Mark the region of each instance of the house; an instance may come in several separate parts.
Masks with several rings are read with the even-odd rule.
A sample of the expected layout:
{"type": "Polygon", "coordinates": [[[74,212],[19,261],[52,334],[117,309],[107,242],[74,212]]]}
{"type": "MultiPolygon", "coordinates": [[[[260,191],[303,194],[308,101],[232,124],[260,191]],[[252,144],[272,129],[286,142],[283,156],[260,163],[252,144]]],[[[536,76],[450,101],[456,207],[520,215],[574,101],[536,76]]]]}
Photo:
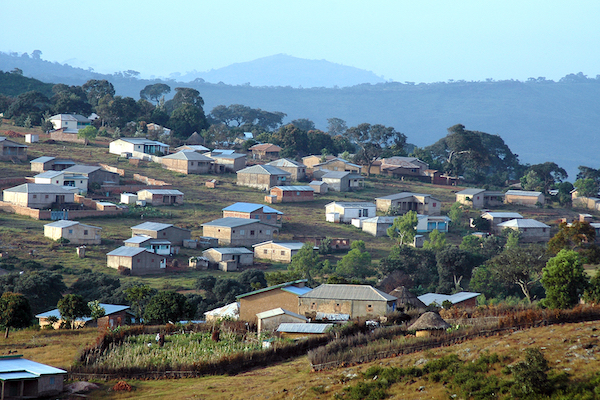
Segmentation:
{"type": "Polygon", "coordinates": [[[137,191],[138,201],[143,200],[150,204],[154,206],[169,205],[179,205],[183,204],[183,197],[184,195],[181,191],[172,189],[146,189],[137,191]]]}
{"type": "Polygon", "coordinates": [[[360,174],[362,170],[361,166],[350,162],[340,158],[333,158],[317,164],[312,165],[313,171],[321,170],[325,171],[336,172],[352,172],[356,174],[360,174]]]}
{"type": "Polygon", "coordinates": [[[350,172],[343,172],[329,172],[322,176],[321,180],[328,184],[328,189],[333,191],[344,192],[350,191],[357,190],[364,187],[364,177],[358,174],[350,172]]]}
{"type": "Polygon", "coordinates": [[[409,157],[393,156],[395,157],[385,158],[374,161],[369,170],[371,174],[378,174],[387,175],[404,178],[405,177],[414,177],[421,178],[426,176],[425,171],[429,168],[428,164],[415,157],[409,157]]]}
{"type": "Polygon", "coordinates": [[[468,292],[461,292],[451,295],[440,294],[434,293],[427,293],[418,297],[419,300],[423,302],[427,306],[434,305],[440,307],[443,305],[444,301],[449,301],[453,306],[462,307],[476,307],[477,303],[477,297],[482,293],[468,292]]]}
{"type": "Polygon", "coordinates": [[[257,220],[266,224],[281,227],[282,223],[283,212],[277,210],[271,207],[253,203],[238,202],[222,209],[224,218],[229,217],[257,220]]]}
{"type": "Polygon", "coordinates": [[[258,334],[265,332],[274,331],[283,323],[298,323],[305,324],[308,322],[308,318],[280,307],[261,312],[256,314],[257,320],[257,328],[258,334]]]}
{"type": "Polygon", "coordinates": [[[322,156],[324,155],[309,155],[311,156],[306,156],[302,158],[302,163],[309,169],[313,169],[316,164],[320,164],[331,160],[337,159],[337,157],[330,155],[322,156]]]}
{"type": "Polygon", "coordinates": [[[316,248],[320,247],[323,241],[328,242],[328,245],[333,252],[340,251],[347,251],[351,249],[351,240],[347,238],[334,238],[322,236],[298,236],[294,235],[293,240],[301,241],[305,243],[312,243],[316,248]]]}
{"type": "Polygon", "coordinates": [[[198,144],[188,144],[175,148],[176,153],[177,152],[184,151],[193,151],[202,154],[210,151],[208,148],[202,145],[198,144]]]}
{"type": "Polygon", "coordinates": [[[241,218],[226,217],[202,224],[203,230],[203,236],[213,237],[218,239],[219,245],[226,246],[249,246],[273,239],[273,235],[278,233],[278,228],[274,226],[266,224],[256,220],[241,218]]]}
{"type": "Polygon", "coordinates": [[[137,235],[123,241],[126,247],[131,247],[144,248],[150,251],[159,255],[165,255],[167,256],[172,254],[172,245],[170,241],[165,239],[156,239],[151,237],[147,235],[137,235]]]}
{"type": "Polygon", "coordinates": [[[513,204],[531,207],[534,207],[545,204],[545,197],[543,193],[535,191],[512,190],[508,190],[505,194],[505,204],[513,204]]]}
{"type": "Polygon", "coordinates": [[[382,197],[376,198],[377,211],[388,212],[395,211],[399,214],[404,214],[409,211],[414,211],[419,214],[432,215],[439,215],[441,211],[441,201],[428,194],[424,194],[408,192],[403,192],[382,197]]]}
{"type": "Polygon", "coordinates": [[[450,185],[455,186],[461,183],[461,177],[447,175],[438,170],[430,169],[426,169],[424,172],[424,176],[428,178],[423,178],[424,181],[427,181],[433,184],[442,185],[450,185]]]}
{"type": "Polygon", "coordinates": [[[407,311],[413,309],[426,309],[426,305],[422,301],[418,299],[416,295],[408,290],[405,286],[399,286],[389,293],[391,295],[397,297],[396,308],[399,310],[407,311]]]}
{"type": "Polygon", "coordinates": [[[484,197],[485,189],[472,188],[468,188],[455,193],[456,198],[456,202],[478,209],[484,208],[485,204],[484,201],[484,197]]]}
{"type": "Polygon", "coordinates": [[[397,217],[393,216],[380,216],[376,217],[373,217],[362,220],[362,230],[376,237],[383,237],[387,236],[387,229],[393,225],[394,221],[397,217]]]}
{"type": "MultiPolygon", "coordinates": [[[[81,317],[72,322],[76,328],[95,325],[100,329],[111,328],[128,324],[132,321],[133,314],[130,309],[130,306],[99,303],[99,306],[103,308],[105,312],[105,315],[95,320],[89,317],[81,317]]],[[[51,323],[48,319],[52,317],[57,319],[57,322],[52,323],[54,329],[59,329],[61,325],[65,322],[62,318],[59,309],[53,309],[53,310],[39,314],[34,317],[39,319],[39,326],[42,328],[51,324],[51,323]]]]}
{"type": "Polygon", "coordinates": [[[21,358],[23,355],[10,355],[6,356],[0,356],[0,367],[1,399],[32,399],[53,396],[57,396],[63,392],[67,371],[44,364],[21,358]]]}
{"type": "Polygon", "coordinates": [[[303,247],[304,243],[300,242],[280,242],[269,241],[261,243],[253,245],[255,258],[264,259],[279,262],[291,262],[293,256],[297,254],[299,250],[303,247]]]}
{"type": "Polygon", "coordinates": [[[515,212],[495,212],[490,211],[482,213],[481,217],[490,221],[491,231],[498,233],[497,225],[503,222],[509,221],[515,219],[520,219],[524,217],[520,214],[515,212]]]}
{"type": "Polygon", "coordinates": [[[165,257],[154,253],[142,247],[136,247],[122,246],[106,254],[107,256],[107,267],[123,271],[129,270],[130,275],[140,275],[164,273],[166,268],[166,261],[165,257]]]}
{"type": "Polygon", "coordinates": [[[227,247],[225,248],[213,248],[203,251],[203,257],[207,258],[211,264],[218,264],[220,270],[227,272],[238,270],[238,266],[251,266],[254,262],[254,254],[252,251],[242,247],[239,248],[227,247]]]}
{"type": "Polygon", "coordinates": [[[100,233],[102,228],[94,226],[83,224],[77,221],[61,220],[44,225],[44,236],[54,240],[67,239],[71,244],[84,245],[94,245],[101,244],[101,237],[100,233]]]}
{"type": "Polygon", "coordinates": [[[52,123],[55,130],[62,130],[66,133],[78,133],[82,129],[86,127],[91,125],[91,120],[79,114],[56,114],[58,115],[51,116],[48,120],[52,123]]]}
{"type": "Polygon", "coordinates": [[[237,300],[240,304],[240,319],[244,321],[257,322],[256,314],[276,308],[282,308],[293,312],[298,313],[299,296],[313,290],[305,286],[307,280],[303,279],[284,283],[253,291],[237,296],[237,300]]]}
{"type": "Polygon", "coordinates": [[[76,165],[75,161],[60,159],[53,157],[47,156],[43,156],[35,159],[30,162],[31,166],[31,171],[36,172],[42,172],[52,170],[56,171],[60,171],[70,167],[76,165]]]}
{"type": "Polygon", "coordinates": [[[204,314],[206,322],[214,321],[218,321],[223,319],[234,320],[239,320],[239,315],[240,305],[238,302],[234,302],[218,308],[205,312],[204,314]]]}
{"type": "Polygon", "coordinates": [[[572,192],[572,203],[573,207],[580,207],[600,211],[600,198],[594,197],[577,197],[576,192],[572,192]]]}
{"type": "Polygon", "coordinates": [[[149,155],[161,155],[169,153],[169,145],[156,141],[144,138],[121,138],[111,142],[109,145],[109,153],[119,155],[128,154],[138,158],[142,158],[144,154],[149,155]]]}
{"type": "Polygon", "coordinates": [[[299,296],[299,314],[308,316],[316,314],[317,312],[350,314],[350,318],[364,317],[365,318],[375,318],[383,316],[395,310],[397,298],[368,285],[328,284],[323,284],[307,293],[299,296]]]}
{"type": "Polygon", "coordinates": [[[271,199],[266,202],[274,202],[278,203],[283,202],[293,202],[314,201],[314,189],[310,186],[275,186],[270,189],[270,195],[266,197],[268,197],[271,199]]]}
{"type": "Polygon", "coordinates": [[[291,174],[276,167],[268,165],[252,165],[254,166],[247,167],[237,172],[237,185],[245,186],[263,190],[267,190],[274,186],[285,184],[286,182],[290,180],[291,174]]]}
{"type": "Polygon", "coordinates": [[[74,203],[74,193],[59,186],[52,184],[46,184],[27,183],[3,190],[3,200],[11,204],[38,209],[47,209],[61,204],[74,203]]]}
{"type": "Polygon", "coordinates": [[[299,162],[285,158],[284,158],[267,163],[266,165],[270,165],[290,173],[292,181],[300,181],[305,179],[306,175],[306,166],[299,162]]]}
{"type": "Polygon", "coordinates": [[[449,230],[449,225],[451,221],[450,217],[445,216],[441,216],[425,215],[417,214],[418,222],[416,228],[417,233],[421,233],[430,232],[434,230],[438,230],[440,232],[447,233],[449,230]]]}
{"type": "Polygon", "coordinates": [[[145,222],[130,228],[132,231],[132,236],[145,235],[155,239],[168,240],[175,246],[181,246],[184,240],[188,240],[191,239],[191,234],[190,230],[182,228],[169,224],[154,222],[145,222]]]}
{"type": "Polygon", "coordinates": [[[193,151],[181,151],[176,153],[161,157],[161,163],[163,167],[172,171],[188,174],[205,174],[210,172],[212,168],[213,159],[193,151]]]}
{"type": "Polygon", "coordinates": [[[326,194],[328,191],[328,185],[326,182],[313,180],[309,184],[309,186],[313,188],[314,192],[314,193],[321,194],[326,194]]]}
{"type": "Polygon", "coordinates": [[[43,172],[34,176],[34,183],[39,184],[52,184],[63,187],[67,186],[67,191],[70,188],[74,187],[78,189],[78,193],[83,193],[87,192],[88,188],[88,183],[89,177],[82,175],[68,175],[63,171],[51,171],[53,170],[43,172]]]}
{"type": "Polygon", "coordinates": [[[278,146],[270,143],[266,143],[264,144],[257,144],[249,148],[252,153],[253,159],[274,159],[278,158],[280,153],[282,149],[278,146]]]}
{"type": "Polygon", "coordinates": [[[511,229],[521,233],[520,242],[546,242],[550,240],[550,226],[536,220],[520,218],[521,219],[515,219],[500,223],[496,226],[501,232],[507,229],[511,229]]]}
{"type": "Polygon", "coordinates": [[[376,216],[376,204],[369,202],[332,202],[325,205],[326,219],[329,222],[351,223],[353,218],[367,218],[376,216]]]}
{"type": "Polygon", "coordinates": [[[416,331],[415,337],[427,337],[435,335],[444,334],[447,329],[451,328],[451,325],[441,318],[441,317],[438,313],[429,311],[423,314],[412,324],[408,328],[409,331],[416,331]]]}
{"type": "Polygon", "coordinates": [[[298,339],[310,337],[323,336],[327,335],[328,331],[335,325],[330,323],[293,323],[288,322],[284,323],[281,323],[276,331],[280,334],[281,338],[292,339],[298,339]]]}
{"type": "Polygon", "coordinates": [[[0,137],[0,160],[5,161],[26,161],[27,157],[27,150],[28,146],[16,142],[5,137],[0,137]]]}
{"type": "Polygon", "coordinates": [[[108,171],[99,166],[75,165],[62,170],[65,175],[65,180],[70,176],[75,178],[76,180],[78,176],[83,176],[88,178],[88,187],[92,184],[97,184],[101,186],[105,184],[109,184],[118,185],[120,181],[119,173],[108,171]]]}
{"type": "Polygon", "coordinates": [[[185,145],[201,145],[205,143],[205,139],[197,132],[193,132],[188,139],[185,140],[185,145]]]}
{"type": "Polygon", "coordinates": [[[138,199],[137,196],[137,194],[127,193],[121,193],[120,196],[120,203],[125,204],[130,204],[135,205],[138,199]]]}
{"type": "Polygon", "coordinates": [[[224,153],[221,151],[214,150],[208,153],[204,153],[205,156],[209,157],[214,160],[213,168],[215,173],[234,173],[241,170],[245,168],[246,164],[246,155],[232,152],[230,153],[224,153]]]}

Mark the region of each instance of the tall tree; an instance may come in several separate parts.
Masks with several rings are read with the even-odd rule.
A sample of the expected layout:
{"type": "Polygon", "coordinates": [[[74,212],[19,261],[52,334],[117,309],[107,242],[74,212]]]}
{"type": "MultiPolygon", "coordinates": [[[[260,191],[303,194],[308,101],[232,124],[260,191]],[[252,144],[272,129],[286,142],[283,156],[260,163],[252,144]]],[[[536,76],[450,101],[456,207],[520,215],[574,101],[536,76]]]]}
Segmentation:
{"type": "Polygon", "coordinates": [[[531,165],[527,171],[527,173],[531,172],[531,171],[535,172],[543,184],[543,192],[548,194],[548,190],[552,188],[552,186],[561,182],[566,179],[568,175],[566,171],[553,162],[544,162],[546,163],[531,165]]]}
{"type": "Polygon", "coordinates": [[[471,254],[454,246],[448,246],[436,253],[436,259],[439,278],[438,291],[442,293],[449,293],[453,291],[461,290],[463,285],[468,286],[463,283],[463,280],[468,281],[471,277],[472,271],[475,266],[475,260],[471,254]]]}
{"type": "Polygon", "coordinates": [[[180,293],[168,291],[163,291],[152,297],[144,313],[144,320],[151,323],[157,323],[164,324],[170,322],[174,323],[183,318],[193,318],[196,310],[194,309],[193,305],[189,303],[186,297],[180,293]]]}
{"type": "Polygon", "coordinates": [[[94,140],[97,136],[98,132],[98,129],[92,125],[89,125],[84,128],[78,131],[77,136],[79,138],[85,139],[84,140],[84,146],[88,145],[90,141],[94,140]]]}
{"type": "Polygon", "coordinates": [[[350,251],[338,261],[335,270],[338,275],[349,278],[365,278],[374,272],[370,267],[371,265],[371,255],[366,250],[364,241],[360,240],[352,242],[350,251]]]}
{"type": "Polygon", "coordinates": [[[416,212],[411,210],[402,216],[395,218],[392,226],[389,227],[386,232],[389,237],[396,240],[400,246],[407,244],[412,243],[416,234],[416,227],[418,223],[418,218],[416,212]]]}
{"type": "Polygon", "coordinates": [[[557,255],[549,260],[543,270],[543,275],[541,281],[546,291],[545,305],[551,308],[570,308],[578,304],[580,297],[584,292],[588,284],[588,279],[585,274],[582,262],[578,253],[571,250],[561,250],[557,255]]]}
{"type": "Polygon", "coordinates": [[[359,150],[355,158],[359,162],[363,162],[367,167],[367,173],[370,177],[370,169],[374,162],[388,151],[389,155],[403,155],[406,142],[406,136],[392,128],[377,124],[372,126],[366,122],[355,127],[349,128],[346,133],[349,138],[355,143],[359,150]]]}
{"type": "Polygon", "coordinates": [[[281,157],[293,157],[307,155],[309,146],[307,132],[291,124],[286,125],[281,127],[275,132],[271,136],[273,143],[282,147],[281,157]]]}
{"type": "Polygon", "coordinates": [[[9,292],[4,292],[0,298],[0,326],[5,327],[5,340],[9,337],[10,328],[24,328],[30,325],[33,318],[33,315],[27,298],[21,294],[9,292]]]}
{"type": "Polygon", "coordinates": [[[138,322],[142,320],[144,315],[145,307],[149,301],[153,294],[153,290],[150,286],[146,285],[136,285],[125,289],[126,298],[130,303],[138,321],[138,322]]]}
{"type": "Polygon", "coordinates": [[[57,307],[63,320],[73,329],[74,327],[74,321],[79,318],[90,315],[90,309],[85,301],[82,296],[74,294],[67,294],[58,302],[57,307]]]}
{"type": "Polygon", "coordinates": [[[106,80],[97,80],[93,79],[87,81],[82,87],[83,91],[86,93],[88,101],[93,107],[96,107],[101,99],[108,95],[109,97],[113,97],[116,93],[113,84],[106,80]]]}
{"type": "Polygon", "coordinates": [[[310,131],[315,129],[315,125],[314,122],[309,119],[303,118],[302,119],[298,119],[291,121],[291,124],[300,129],[306,132],[310,131]]]}
{"type": "Polygon", "coordinates": [[[347,122],[339,118],[328,118],[327,121],[328,123],[327,128],[327,132],[331,135],[333,136],[338,135],[342,135],[346,132],[348,128],[346,123],[347,122]]]}
{"type": "Polygon", "coordinates": [[[140,91],[140,95],[141,99],[154,101],[157,105],[159,102],[161,97],[171,92],[171,88],[167,84],[161,83],[156,83],[154,84],[148,85],[140,91]]]}

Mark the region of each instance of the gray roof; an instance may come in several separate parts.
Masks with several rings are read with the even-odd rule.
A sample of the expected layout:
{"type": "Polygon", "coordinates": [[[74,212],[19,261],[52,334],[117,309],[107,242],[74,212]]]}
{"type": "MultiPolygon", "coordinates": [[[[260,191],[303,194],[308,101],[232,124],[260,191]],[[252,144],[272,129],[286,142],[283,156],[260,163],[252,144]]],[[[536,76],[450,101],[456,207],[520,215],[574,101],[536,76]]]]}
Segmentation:
{"type": "Polygon", "coordinates": [[[255,247],[262,246],[268,244],[272,244],[277,245],[290,250],[299,250],[303,247],[304,243],[300,242],[283,242],[268,241],[260,243],[253,245],[253,247],[255,247]]]}
{"type": "Polygon", "coordinates": [[[367,218],[363,220],[363,224],[366,223],[376,223],[389,224],[393,224],[394,220],[398,217],[396,216],[379,216],[375,217],[367,218]]]}
{"type": "MultiPolygon", "coordinates": [[[[144,222],[144,223],[131,227],[132,231],[133,230],[135,229],[140,230],[159,231],[170,227],[175,227],[173,226],[175,225],[156,222],[144,222]]],[[[176,228],[180,229],[184,229],[180,228],[176,227],[176,228]]]]}
{"type": "Polygon", "coordinates": [[[280,307],[278,308],[277,308],[262,312],[256,314],[256,316],[260,319],[267,318],[279,315],[289,315],[308,322],[308,318],[299,314],[290,311],[280,307]]]}
{"type": "Polygon", "coordinates": [[[61,228],[64,228],[75,225],[79,224],[79,222],[77,221],[64,220],[61,220],[50,223],[43,225],[45,226],[61,228]]]}
{"type": "Polygon", "coordinates": [[[44,184],[28,183],[23,184],[17,186],[3,190],[8,192],[27,193],[48,193],[69,194],[73,193],[69,191],[60,186],[52,184],[44,184]]]}
{"type": "Polygon", "coordinates": [[[214,160],[204,155],[200,154],[195,151],[179,151],[179,152],[162,157],[162,159],[174,159],[178,160],[199,161],[211,162],[214,160]]]}
{"type": "Polygon", "coordinates": [[[30,163],[45,163],[51,161],[55,159],[55,157],[47,156],[42,156],[32,160],[31,161],[30,163]]]}
{"type": "MultiPolygon", "coordinates": [[[[62,172],[68,173],[89,174],[98,170],[103,169],[99,166],[77,165],[73,166],[63,170],[62,172]]],[[[108,172],[110,171],[105,171],[108,172]]]]}
{"type": "Polygon", "coordinates": [[[299,288],[294,286],[295,284],[306,283],[308,279],[297,280],[283,283],[264,288],[249,292],[236,296],[238,300],[241,298],[249,296],[268,291],[276,289],[280,289],[284,290],[289,288],[304,289],[305,288],[299,288]]]}
{"type": "Polygon", "coordinates": [[[121,138],[116,140],[121,140],[132,144],[145,145],[156,145],[164,147],[170,147],[167,144],[160,142],[144,138],[121,138]]]}
{"type": "Polygon", "coordinates": [[[65,173],[62,171],[56,171],[50,170],[52,171],[46,171],[42,173],[35,175],[34,178],[50,178],[50,179],[63,174],[65,173]]]}
{"type": "Polygon", "coordinates": [[[334,204],[338,205],[344,208],[360,208],[371,207],[376,208],[376,204],[369,202],[345,202],[333,201],[335,202],[328,203],[325,207],[330,206],[328,205],[334,204]]]}
{"type": "Polygon", "coordinates": [[[330,164],[334,162],[340,161],[347,165],[358,168],[358,169],[362,168],[362,167],[356,164],[350,162],[346,160],[339,158],[336,157],[336,158],[329,159],[324,162],[317,164],[314,165],[314,168],[320,167],[321,166],[330,164]]]}
{"type": "Polygon", "coordinates": [[[487,215],[492,217],[493,218],[512,218],[514,219],[523,218],[521,214],[514,212],[486,212],[482,214],[482,216],[487,215]]]}
{"type": "Polygon", "coordinates": [[[246,154],[232,153],[220,153],[216,151],[212,151],[214,152],[204,153],[204,154],[213,159],[231,159],[246,158],[246,154]]]}
{"type": "Polygon", "coordinates": [[[308,298],[313,298],[339,300],[352,300],[395,301],[397,298],[381,291],[369,285],[330,284],[323,284],[308,293],[299,297],[308,298]]]}
{"type": "Polygon", "coordinates": [[[432,195],[427,194],[408,192],[400,192],[402,193],[398,193],[386,196],[376,198],[376,200],[393,200],[416,196],[430,197],[433,199],[432,195]]]}
{"type": "Polygon", "coordinates": [[[447,300],[451,302],[452,304],[456,304],[469,299],[479,296],[482,293],[470,292],[461,292],[451,295],[440,294],[434,293],[427,293],[418,297],[418,299],[426,305],[436,304],[441,306],[443,302],[447,300]]]}
{"type": "Polygon", "coordinates": [[[351,172],[343,171],[329,171],[331,172],[327,172],[324,176],[323,174],[322,179],[340,179],[352,174],[351,172]]]}
{"type": "Polygon", "coordinates": [[[208,222],[200,225],[203,226],[216,226],[233,228],[247,225],[256,223],[260,223],[260,221],[255,219],[238,218],[232,217],[225,217],[208,222]]]}
{"type": "Polygon", "coordinates": [[[506,191],[505,195],[515,195],[519,196],[536,197],[540,196],[542,193],[537,191],[533,191],[515,190],[509,190],[507,191],[506,191]]]}
{"type": "Polygon", "coordinates": [[[307,167],[303,164],[299,162],[292,160],[284,158],[267,163],[266,165],[269,165],[277,167],[286,167],[290,168],[291,167],[305,168],[307,167]]]}
{"type": "Polygon", "coordinates": [[[124,243],[139,244],[140,244],[153,239],[153,238],[147,235],[136,235],[128,239],[124,240],[124,243]]]}
{"type": "Polygon", "coordinates": [[[78,114],[58,114],[53,116],[52,116],[48,119],[53,120],[66,120],[82,122],[86,122],[88,123],[92,121],[88,118],[82,115],[78,114]]]}
{"type": "Polygon", "coordinates": [[[259,204],[242,202],[238,202],[222,209],[222,211],[248,212],[249,213],[253,212],[262,208],[262,212],[266,214],[276,214],[283,215],[283,213],[275,209],[268,206],[259,204]]]}
{"type": "Polygon", "coordinates": [[[527,228],[550,228],[550,226],[536,220],[532,219],[524,219],[514,219],[498,224],[499,227],[506,227],[527,228]]]}
{"type": "Polygon", "coordinates": [[[328,185],[327,184],[327,183],[322,181],[314,180],[310,182],[309,185],[314,186],[328,185]]]}
{"type": "Polygon", "coordinates": [[[177,148],[175,149],[178,151],[187,151],[185,150],[200,152],[200,151],[204,152],[208,152],[209,150],[208,148],[202,145],[195,145],[187,144],[189,145],[184,145],[177,148]]]}
{"type": "MultiPolygon", "coordinates": [[[[118,312],[129,309],[131,306],[123,305],[116,305],[112,304],[98,303],[105,311],[105,315],[109,315],[118,312]]],[[[54,309],[47,312],[42,313],[35,316],[37,318],[45,318],[49,317],[54,316],[60,319],[62,318],[58,309],[54,309]]],[[[88,316],[80,319],[86,321],[92,320],[88,316]]]]}
{"type": "Polygon", "coordinates": [[[313,188],[310,186],[295,186],[292,185],[288,186],[277,186],[270,188],[272,189],[274,188],[278,188],[282,190],[283,191],[307,191],[314,192],[314,188],[313,188]]]}
{"type": "Polygon", "coordinates": [[[254,166],[247,167],[237,172],[237,174],[251,174],[272,175],[281,175],[290,176],[292,175],[288,172],[271,165],[252,165],[254,166]]]}
{"type": "Polygon", "coordinates": [[[122,246],[118,248],[108,253],[107,252],[107,256],[116,256],[133,257],[143,252],[149,251],[142,247],[134,247],[122,246]]]}
{"type": "Polygon", "coordinates": [[[22,379],[41,377],[39,376],[46,375],[67,374],[67,371],[44,364],[21,358],[22,356],[18,355],[13,356],[3,356],[0,360],[0,381],[22,379]]]}
{"type": "Polygon", "coordinates": [[[455,193],[457,194],[460,195],[474,195],[479,194],[486,191],[485,189],[473,188],[468,188],[461,191],[455,193]]]}
{"type": "Polygon", "coordinates": [[[212,250],[214,251],[221,254],[253,254],[253,252],[252,251],[242,247],[238,247],[240,248],[212,248],[205,251],[209,251],[212,250]]]}
{"type": "Polygon", "coordinates": [[[293,333],[320,334],[324,333],[333,326],[333,324],[325,323],[281,323],[278,328],[276,332],[293,333]]]}
{"type": "Polygon", "coordinates": [[[138,193],[146,191],[147,192],[152,194],[173,195],[184,195],[181,191],[173,189],[145,189],[138,191],[138,193]]]}

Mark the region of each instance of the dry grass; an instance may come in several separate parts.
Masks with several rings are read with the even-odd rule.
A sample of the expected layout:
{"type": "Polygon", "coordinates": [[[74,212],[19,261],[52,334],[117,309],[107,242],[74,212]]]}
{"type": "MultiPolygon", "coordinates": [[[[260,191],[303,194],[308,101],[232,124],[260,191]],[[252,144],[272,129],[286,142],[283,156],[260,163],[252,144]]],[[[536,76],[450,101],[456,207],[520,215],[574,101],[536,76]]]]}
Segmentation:
{"type": "MultiPolygon", "coordinates": [[[[137,389],[130,393],[110,393],[106,391],[114,382],[103,384],[103,389],[92,393],[90,399],[124,399],[128,398],[145,399],[261,399],[265,398],[276,399],[292,398],[299,399],[323,399],[332,397],[346,386],[354,384],[359,380],[348,378],[354,374],[363,372],[372,365],[408,367],[454,353],[467,362],[475,360],[488,351],[515,360],[521,359],[523,349],[529,347],[541,347],[552,368],[560,372],[567,371],[574,377],[588,376],[600,370],[596,357],[600,357],[600,345],[596,336],[600,326],[599,321],[529,329],[488,338],[477,339],[456,345],[373,362],[351,367],[315,373],[311,372],[306,357],[229,377],[222,376],[163,381],[128,381],[137,389]]],[[[445,399],[449,396],[442,384],[417,378],[409,383],[398,383],[389,390],[391,398],[406,399],[445,399]],[[423,385],[424,391],[418,390],[423,385]]]]}

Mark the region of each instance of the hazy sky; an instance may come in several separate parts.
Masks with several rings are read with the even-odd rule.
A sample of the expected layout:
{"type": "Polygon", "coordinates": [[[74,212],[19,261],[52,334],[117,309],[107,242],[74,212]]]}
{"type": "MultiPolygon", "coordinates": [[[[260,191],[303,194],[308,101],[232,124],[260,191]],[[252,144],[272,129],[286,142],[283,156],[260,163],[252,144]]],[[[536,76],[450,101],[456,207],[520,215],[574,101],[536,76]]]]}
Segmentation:
{"type": "Polygon", "coordinates": [[[500,1],[354,0],[268,0],[170,0],[104,0],[100,1],[62,0],[3,0],[2,5],[2,28],[0,32],[0,51],[26,53],[41,49],[43,59],[108,73],[131,69],[141,72],[142,77],[167,76],[172,72],[205,71],[280,53],[307,59],[322,59],[371,71],[389,80],[423,82],[455,80],[518,79],[541,76],[556,80],[569,73],[582,72],[590,77],[600,74],[600,0],[566,1],[538,0],[500,1]]]}

